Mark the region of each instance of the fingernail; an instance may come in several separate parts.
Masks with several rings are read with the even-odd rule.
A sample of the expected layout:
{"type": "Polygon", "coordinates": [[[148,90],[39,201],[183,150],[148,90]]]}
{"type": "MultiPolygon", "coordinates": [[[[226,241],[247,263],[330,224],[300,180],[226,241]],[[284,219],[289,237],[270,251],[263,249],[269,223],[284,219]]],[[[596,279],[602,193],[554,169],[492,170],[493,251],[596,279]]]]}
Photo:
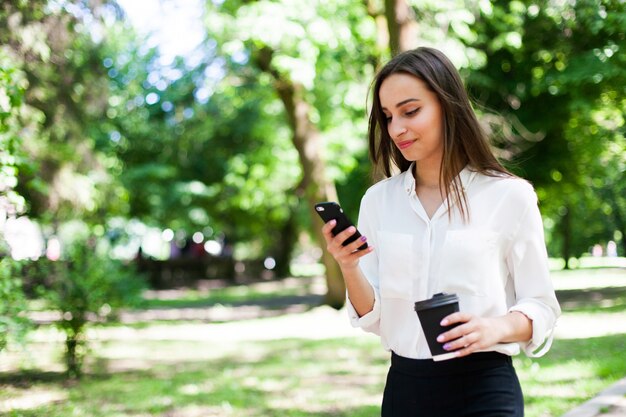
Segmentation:
{"type": "Polygon", "coordinates": [[[361,236],[360,240],[364,242],[368,239],[367,238],[366,236],[361,236]]]}
{"type": "Polygon", "coordinates": [[[329,222],[329,223],[334,226],[336,223],[336,219],[335,221],[334,219],[329,222]]]}
{"type": "Polygon", "coordinates": [[[355,230],[355,227],[351,226],[352,227],[349,227],[348,231],[351,233],[355,232],[356,228],[355,230]]]}
{"type": "Polygon", "coordinates": [[[448,325],[448,321],[447,319],[443,319],[440,323],[441,326],[445,326],[448,325]]]}
{"type": "Polygon", "coordinates": [[[444,344],[443,348],[444,350],[448,350],[450,349],[450,345],[451,344],[448,343],[444,344]]]}
{"type": "Polygon", "coordinates": [[[437,338],[438,343],[439,342],[442,342],[444,338],[443,335],[439,335],[437,338]]]}

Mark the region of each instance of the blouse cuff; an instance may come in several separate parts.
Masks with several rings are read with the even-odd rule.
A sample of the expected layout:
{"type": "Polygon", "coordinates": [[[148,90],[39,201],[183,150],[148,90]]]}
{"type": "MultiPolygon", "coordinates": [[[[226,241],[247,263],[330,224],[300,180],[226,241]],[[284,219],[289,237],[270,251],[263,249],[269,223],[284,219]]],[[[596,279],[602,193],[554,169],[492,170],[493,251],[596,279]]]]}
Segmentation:
{"type": "Polygon", "coordinates": [[[525,344],[520,342],[520,346],[528,357],[538,357],[542,356],[550,349],[553,338],[553,325],[549,325],[545,316],[545,311],[546,307],[529,300],[526,300],[510,308],[508,312],[517,311],[523,314],[531,320],[532,326],[532,336],[530,341],[525,344]]]}
{"type": "Polygon", "coordinates": [[[374,304],[372,310],[364,315],[359,317],[359,316],[351,302],[348,296],[346,301],[347,311],[349,316],[350,322],[353,327],[359,327],[372,332],[379,333],[374,329],[371,328],[379,322],[380,316],[380,300],[377,291],[374,291],[374,304]]]}

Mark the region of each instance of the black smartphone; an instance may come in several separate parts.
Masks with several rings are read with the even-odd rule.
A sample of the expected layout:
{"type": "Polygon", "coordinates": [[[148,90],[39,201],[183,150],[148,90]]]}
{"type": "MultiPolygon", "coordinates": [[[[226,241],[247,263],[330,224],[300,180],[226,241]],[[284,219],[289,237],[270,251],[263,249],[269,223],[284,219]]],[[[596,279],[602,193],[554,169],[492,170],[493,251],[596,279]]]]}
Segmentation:
{"type": "MultiPolygon", "coordinates": [[[[322,202],[315,205],[315,210],[325,223],[326,223],[334,219],[337,222],[335,226],[331,231],[334,236],[351,226],[353,226],[353,224],[348,218],[338,203],[334,202],[322,202]]],[[[362,236],[358,230],[354,234],[344,241],[341,245],[346,246],[362,236]]],[[[365,250],[368,246],[366,241],[364,244],[358,247],[358,250],[365,250]]]]}

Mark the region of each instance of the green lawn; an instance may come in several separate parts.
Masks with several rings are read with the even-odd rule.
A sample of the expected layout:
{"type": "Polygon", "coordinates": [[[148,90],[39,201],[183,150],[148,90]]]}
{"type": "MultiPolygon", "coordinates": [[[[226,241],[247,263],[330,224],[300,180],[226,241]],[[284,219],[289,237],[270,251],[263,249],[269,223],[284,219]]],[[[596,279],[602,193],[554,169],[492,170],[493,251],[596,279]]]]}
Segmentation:
{"type": "Polygon", "coordinates": [[[140,309],[152,308],[186,308],[209,307],[217,305],[235,305],[251,303],[261,303],[283,297],[303,295],[305,288],[289,287],[278,286],[270,291],[256,286],[237,285],[237,286],[218,288],[208,291],[201,291],[193,289],[188,289],[177,291],[175,298],[146,298],[139,306],[140,309]]]}
{"type": "MultiPolygon", "coordinates": [[[[197,343],[176,341],[146,342],[104,343],[100,348],[103,353],[93,365],[93,371],[78,383],[64,383],[60,373],[31,372],[20,375],[5,375],[0,380],[4,389],[0,399],[18,398],[31,392],[36,396],[48,391],[57,394],[57,402],[32,409],[9,412],[9,416],[171,416],[376,416],[387,365],[387,356],[373,339],[345,338],[316,341],[297,339],[242,343],[214,359],[190,360],[180,359],[181,353],[212,348],[197,343]],[[113,360],[105,354],[127,349],[130,370],[107,371],[113,362],[122,360],[117,354],[113,360]],[[164,358],[150,360],[151,352],[163,350],[179,357],[171,362],[164,358]]],[[[623,334],[583,340],[579,339],[558,341],[548,356],[538,360],[516,359],[515,364],[524,388],[528,416],[558,416],[626,374],[626,364],[618,353],[626,351],[626,341],[623,334]]]]}
{"type": "MultiPolygon", "coordinates": [[[[218,343],[213,338],[205,341],[182,340],[168,335],[180,330],[181,324],[144,324],[163,334],[162,340],[130,338],[100,338],[92,343],[92,354],[87,375],[79,382],[64,380],[57,360],[61,347],[60,342],[46,343],[46,338],[56,334],[48,329],[40,329],[38,341],[30,345],[31,356],[3,354],[0,359],[0,396],[0,415],[11,416],[88,417],[107,417],[284,416],[361,417],[378,415],[388,357],[375,338],[361,335],[319,340],[292,338],[277,340],[246,340],[245,335],[231,340],[228,331],[218,343]],[[19,358],[22,362],[20,372],[13,371],[19,358]]],[[[626,361],[622,360],[626,347],[626,333],[595,337],[558,339],[546,357],[532,360],[521,356],[514,358],[525,394],[527,417],[559,416],[626,375],[626,361]]],[[[624,318],[625,308],[626,270],[579,270],[555,274],[555,281],[560,297],[565,294],[564,316],[591,318],[602,317],[624,318]],[[586,280],[590,290],[580,283],[586,280]]],[[[251,325],[280,326],[284,321],[277,317],[246,322],[251,325]]],[[[320,329],[310,328],[311,332],[321,331],[327,323],[319,322],[320,329]]],[[[238,329],[226,323],[216,329],[238,329]]],[[[322,307],[311,311],[324,311],[322,307]]]]}

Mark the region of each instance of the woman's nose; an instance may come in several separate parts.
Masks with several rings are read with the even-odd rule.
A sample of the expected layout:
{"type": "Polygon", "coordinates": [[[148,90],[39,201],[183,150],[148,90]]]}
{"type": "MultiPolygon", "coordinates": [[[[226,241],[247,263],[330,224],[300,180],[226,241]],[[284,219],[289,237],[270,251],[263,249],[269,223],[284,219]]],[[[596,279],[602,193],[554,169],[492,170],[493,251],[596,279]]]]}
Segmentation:
{"type": "Polygon", "coordinates": [[[406,132],[406,128],[401,122],[392,120],[388,125],[388,132],[391,138],[395,139],[399,137],[406,132]]]}

